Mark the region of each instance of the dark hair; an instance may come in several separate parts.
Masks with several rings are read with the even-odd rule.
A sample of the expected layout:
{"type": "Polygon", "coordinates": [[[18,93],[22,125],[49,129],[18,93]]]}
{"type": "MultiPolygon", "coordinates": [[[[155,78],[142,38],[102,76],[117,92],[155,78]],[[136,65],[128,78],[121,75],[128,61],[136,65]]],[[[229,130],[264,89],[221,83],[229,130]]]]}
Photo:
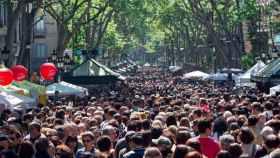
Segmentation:
{"type": "Polygon", "coordinates": [[[66,139],[65,144],[67,145],[72,142],[75,142],[76,144],[76,146],[73,152],[76,152],[78,149],[78,141],[77,137],[72,136],[68,136],[66,139]]]}
{"type": "Polygon", "coordinates": [[[172,125],[178,126],[177,125],[177,121],[175,116],[173,115],[171,115],[167,117],[166,122],[167,127],[171,126],[172,125]]]}
{"type": "Polygon", "coordinates": [[[231,154],[232,158],[239,158],[242,153],[243,153],[241,145],[237,143],[233,143],[232,145],[231,143],[228,149],[229,153],[231,154]]]}
{"type": "Polygon", "coordinates": [[[187,145],[194,149],[195,150],[199,152],[201,152],[201,146],[199,141],[197,140],[189,140],[188,142],[187,140],[187,145]]]}
{"type": "Polygon", "coordinates": [[[143,145],[144,144],[143,135],[142,133],[135,133],[131,138],[131,142],[132,142],[137,145],[143,145]]]}
{"type": "Polygon", "coordinates": [[[193,114],[197,115],[199,117],[203,116],[202,115],[202,111],[199,109],[197,109],[193,111],[193,114]]]}
{"type": "Polygon", "coordinates": [[[252,115],[253,116],[249,116],[248,121],[248,126],[255,126],[257,124],[258,120],[258,118],[256,116],[252,115]]]}
{"type": "Polygon", "coordinates": [[[200,153],[196,151],[193,151],[189,153],[188,154],[186,158],[203,158],[202,154],[200,154],[200,153]]]}
{"type": "Polygon", "coordinates": [[[273,106],[272,108],[272,103],[268,101],[264,103],[264,105],[265,109],[270,110],[272,110],[273,106]]]}
{"type": "Polygon", "coordinates": [[[147,131],[143,131],[141,132],[143,136],[143,142],[145,147],[147,147],[152,143],[152,139],[151,132],[150,130],[145,130],[147,131]]]}
{"type": "Polygon", "coordinates": [[[188,154],[189,150],[188,146],[184,145],[177,145],[172,157],[173,158],[186,158],[184,157],[188,154]]]}
{"type": "Polygon", "coordinates": [[[137,127],[136,122],[135,120],[129,120],[127,123],[127,130],[130,131],[136,131],[137,127]]]}
{"type": "Polygon", "coordinates": [[[240,130],[239,137],[241,142],[245,144],[249,144],[255,140],[253,139],[255,139],[253,134],[251,130],[247,127],[242,127],[240,130]]]}
{"type": "Polygon", "coordinates": [[[102,152],[110,151],[110,150],[112,146],[112,141],[111,143],[110,137],[106,136],[102,136],[98,138],[96,144],[97,144],[97,148],[102,152]]]}
{"type": "Polygon", "coordinates": [[[179,131],[176,135],[176,143],[177,145],[182,144],[186,144],[187,141],[191,138],[191,134],[187,131],[179,131]]]}
{"type": "Polygon", "coordinates": [[[145,118],[142,122],[142,126],[144,130],[149,130],[151,128],[151,124],[150,120],[146,119],[145,118]]]}
{"type": "Polygon", "coordinates": [[[19,156],[12,150],[4,150],[0,152],[0,157],[3,157],[4,155],[4,158],[19,158],[19,156]]]}
{"type": "Polygon", "coordinates": [[[201,135],[202,134],[206,132],[208,130],[206,129],[211,129],[211,124],[209,120],[205,119],[201,120],[199,120],[197,125],[198,131],[201,135]]]}
{"type": "Polygon", "coordinates": [[[264,143],[269,149],[276,148],[280,145],[280,143],[279,139],[276,135],[272,134],[269,135],[264,137],[264,143]]]}
{"type": "Polygon", "coordinates": [[[161,135],[163,132],[161,128],[152,128],[151,131],[152,139],[158,139],[161,135]]]}
{"type": "Polygon", "coordinates": [[[61,109],[62,110],[58,110],[55,115],[56,118],[64,120],[65,116],[65,111],[61,109]]]}
{"type": "Polygon", "coordinates": [[[19,149],[19,157],[22,158],[32,158],[34,154],[35,150],[34,152],[33,144],[29,141],[23,141],[20,146],[19,149]]]}
{"type": "Polygon", "coordinates": [[[39,139],[35,141],[35,146],[36,152],[43,152],[47,151],[49,146],[49,142],[48,138],[39,138],[39,139]]]}
{"type": "Polygon", "coordinates": [[[232,158],[231,154],[227,151],[223,150],[221,151],[217,154],[216,158],[232,158]]]}

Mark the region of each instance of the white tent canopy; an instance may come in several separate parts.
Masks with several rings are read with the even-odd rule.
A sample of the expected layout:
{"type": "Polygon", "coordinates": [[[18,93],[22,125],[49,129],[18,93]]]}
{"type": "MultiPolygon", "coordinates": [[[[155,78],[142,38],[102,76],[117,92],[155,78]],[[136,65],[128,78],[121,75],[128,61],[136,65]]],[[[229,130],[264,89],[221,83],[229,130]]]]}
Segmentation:
{"type": "Polygon", "coordinates": [[[172,72],[176,72],[182,69],[182,67],[178,66],[169,66],[169,70],[172,72]]]}
{"type": "Polygon", "coordinates": [[[183,79],[196,78],[200,78],[205,79],[209,77],[209,74],[199,71],[192,71],[194,72],[190,72],[183,75],[183,79]]]}
{"type": "Polygon", "coordinates": [[[24,96],[17,95],[3,91],[0,91],[0,104],[2,104],[6,106],[6,108],[11,109],[15,109],[13,108],[22,106],[22,108],[26,108],[26,109],[36,105],[36,100],[32,98],[24,96]]]}
{"type": "Polygon", "coordinates": [[[88,93],[88,89],[75,85],[62,81],[62,82],[52,84],[47,87],[47,92],[46,92],[48,96],[54,96],[56,91],[58,91],[60,96],[65,96],[74,95],[82,97],[86,96],[88,93]]]}
{"type": "MultiPolygon", "coordinates": [[[[224,81],[228,80],[228,73],[223,73],[217,72],[219,73],[211,74],[209,75],[208,79],[216,81],[224,81]]],[[[237,77],[238,76],[232,73],[232,77],[234,81],[237,77]]]]}
{"type": "Polygon", "coordinates": [[[265,67],[265,65],[262,61],[258,61],[256,64],[243,74],[239,77],[241,80],[250,80],[252,74],[253,75],[254,75],[260,70],[264,67],[265,67]]]}
{"type": "Polygon", "coordinates": [[[274,95],[278,92],[280,92],[280,85],[276,85],[278,86],[275,86],[271,88],[270,89],[270,95],[274,95]]]}
{"type": "Polygon", "coordinates": [[[142,66],[146,67],[150,67],[152,65],[148,63],[146,63],[142,66]]]}
{"type": "Polygon", "coordinates": [[[239,86],[251,86],[249,87],[255,86],[255,83],[252,83],[250,80],[252,75],[254,75],[266,66],[262,61],[258,61],[257,63],[243,74],[238,77],[236,81],[238,87],[239,86]]]}

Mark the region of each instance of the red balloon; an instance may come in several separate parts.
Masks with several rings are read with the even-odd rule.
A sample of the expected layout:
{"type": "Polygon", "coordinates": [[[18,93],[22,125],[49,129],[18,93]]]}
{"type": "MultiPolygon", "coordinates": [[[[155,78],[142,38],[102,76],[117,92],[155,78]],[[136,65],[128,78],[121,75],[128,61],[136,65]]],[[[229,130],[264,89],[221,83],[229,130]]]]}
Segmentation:
{"type": "Polygon", "coordinates": [[[50,80],[48,81],[53,80],[54,80],[54,78],[56,74],[58,71],[56,67],[53,63],[45,63],[41,65],[40,68],[40,73],[41,77],[45,80],[50,80]]]}
{"type": "Polygon", "coordinates": [[[26,69],[24,66],[20,65],[15,65],[15,66],[11,68],[11,72],[12,71],[14,75],[14,79],[17,81],[21,81],[25,79],[28,73],[27,67],[26,69]]]}
{"type": "Polygon", "coordinates": [[[0,71],[0,84],[1,86],[5,86],[11,84],[13,80],[13,72],[9,69],[5,68],[1,68],[0,71]]]}

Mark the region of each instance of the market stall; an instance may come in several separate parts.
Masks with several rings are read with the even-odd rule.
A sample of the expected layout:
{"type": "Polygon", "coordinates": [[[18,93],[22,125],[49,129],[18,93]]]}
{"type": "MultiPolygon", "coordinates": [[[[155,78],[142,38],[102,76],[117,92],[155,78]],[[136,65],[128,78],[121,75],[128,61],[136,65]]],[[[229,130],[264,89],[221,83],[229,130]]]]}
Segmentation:
{"type": "Polygon", "coordinates": [[[192,79],[196,78],[201,79],[205,79],[209,77],[209,74],[199,71],[192,71],[194,72],[190,72],[183,75],[183,79],[192,79]]]}
{"type": "Polygon", "coordinates": [[[47,96],[55,96],[56,94],[60,96],[70,96],[72,95],[82,97],[86,97],[84,96],[88,95],[88,90],[85,88],[78,86],[65,82],[61,81],[63,82],[56,83],[50,84],[52,85],[47,86],[47,90],[46,92],[47,96]]]}

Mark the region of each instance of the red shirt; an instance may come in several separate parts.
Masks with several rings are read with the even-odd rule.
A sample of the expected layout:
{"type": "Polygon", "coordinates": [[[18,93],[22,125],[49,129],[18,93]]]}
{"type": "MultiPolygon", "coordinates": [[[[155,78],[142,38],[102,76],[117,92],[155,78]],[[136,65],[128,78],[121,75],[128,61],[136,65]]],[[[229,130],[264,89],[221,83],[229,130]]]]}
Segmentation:
{"type": "Polygon", "coordinates": [[[220,150],[220,146],[219,145],[213,138],[207,137],[197,137],[196,140],[197,138],[200,144],[202,154],[203,154],[209,158],[216,158],[216,156],[220,150]]]}

